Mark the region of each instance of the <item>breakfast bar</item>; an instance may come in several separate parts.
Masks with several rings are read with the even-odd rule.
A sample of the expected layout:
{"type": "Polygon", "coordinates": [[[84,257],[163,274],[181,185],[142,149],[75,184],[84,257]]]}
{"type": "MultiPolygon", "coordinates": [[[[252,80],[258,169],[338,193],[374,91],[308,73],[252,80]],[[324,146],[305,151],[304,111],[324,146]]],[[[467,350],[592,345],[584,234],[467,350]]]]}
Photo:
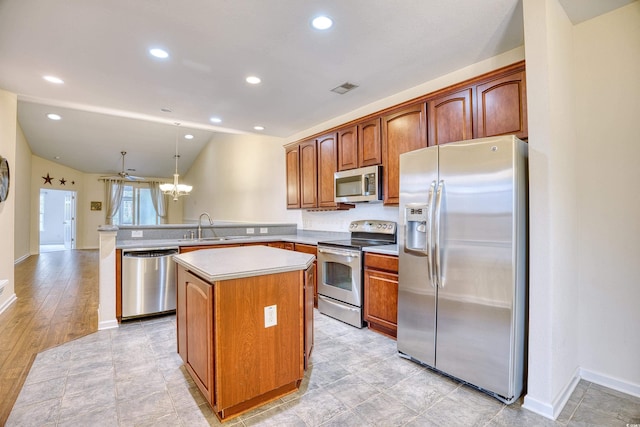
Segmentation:
{"type": "Polygon", "coordinates": [[[177,330],[178,350],[187,370],[221,421],[225,421],[298,389],[313,345],[313,309],[314,255],[263,246],[245,246],[202,250],[175,255],[174,259],[177,264],[177,330]]]}

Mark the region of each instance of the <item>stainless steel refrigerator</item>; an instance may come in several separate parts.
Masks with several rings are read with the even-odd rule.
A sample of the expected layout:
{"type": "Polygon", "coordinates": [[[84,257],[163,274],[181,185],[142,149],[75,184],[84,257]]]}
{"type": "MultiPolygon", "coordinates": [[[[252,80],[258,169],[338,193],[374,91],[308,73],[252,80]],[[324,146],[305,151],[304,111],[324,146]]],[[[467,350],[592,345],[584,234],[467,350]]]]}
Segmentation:
{"type": "Polygon", "coordinates": [[[522,394],[525,356],[527,276],[527,144],[512,136],[503,136],[464,141],[412,151],[400,156],[399,282],[397,347],[402,356],[412,359],[477,387],[506,403],[514,402],[522,394]]]}

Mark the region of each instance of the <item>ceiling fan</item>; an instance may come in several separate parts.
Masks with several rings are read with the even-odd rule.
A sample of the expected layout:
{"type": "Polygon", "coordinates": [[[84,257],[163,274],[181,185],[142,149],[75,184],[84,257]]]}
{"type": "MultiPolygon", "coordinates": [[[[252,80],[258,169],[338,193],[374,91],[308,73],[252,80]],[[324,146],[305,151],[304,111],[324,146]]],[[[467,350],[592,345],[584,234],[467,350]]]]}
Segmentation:
{"type": "Polygon", "coordinates": [[[121,151],[122,161],[122,170],[115,175],[109,176],[104,176],[101,178],[116,178],[125,179],[131,181],[142,181],[146,179],[145,178],[131,175],[130,174],[126,172],[125,165],[125,155],[128,153],[125,151],[121,151]]]}

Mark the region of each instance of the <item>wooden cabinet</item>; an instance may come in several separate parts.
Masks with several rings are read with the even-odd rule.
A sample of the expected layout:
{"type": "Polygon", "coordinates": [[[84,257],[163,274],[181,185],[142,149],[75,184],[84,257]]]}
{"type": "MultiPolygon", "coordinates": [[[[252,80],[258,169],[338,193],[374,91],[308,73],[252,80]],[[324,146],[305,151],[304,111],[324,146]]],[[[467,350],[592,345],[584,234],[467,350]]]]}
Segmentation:
{"type": "Polygon", "coordinates": [[[364,319],[368,324],[369,328],[389,336],[395,339],[397,335],[397,311],[398,289],[398,257],[389,255],[365,253],[364,286],[364,319]]]}
{"type": "Polygon", "coordinates": [[[468,87],[461,90],[457,90],[451,93],[446,93],[427,100],[428,110],[428,137],[429,146],[445,144],[449,142],[459,141],[473,138],[473,128],[472,101],[473,87],[468,87]]]}
{"type": "Polygon", "coordinates": [[[300,208],[300,172],[299,151],[299,147],[297,144],[293,146],[289,146],[285,148],[286,164],[286,176],[287,208],[290,209],[300,208]]]}
{"type": "Polygon", "coordinates": [[[381,123],[381,118],[378,117],[338,131],[338,169],[339,171],[352,169],[362,167],[382,164],[381,123]]]}
{"type": "MultiPolygon", "coordinates": [[[[317,246],[312,245],[296,243],[295,242],[294,249],[296,251],[314,255],[316,258],[314,261],[314,265],[317,272],[317,246]]],[[[317,308],[318,302],[317,284],[318,274],[314,274],[314,279],[313,283],[314,291],[313,289],[314,299],[314,307],[317,308]]]]}
{"type": "Polygon", "coordinates": [[[350,127],[342,129],[338,131],[338,148],[337,152],[338,156],[338,162],[337,169],[340,171],[352,169],[359,167],[358,154],[358,141],[357,126],[350,126],[350,127]]]}
{"type": "Polygon", "coordinates": [[[304,284],[304,369],[307,370],[314,343],[314,318],[314,298],[316,279],[316,265],[315,262],[305,271],[304,284]]]}
{"type": "Polygon", "coordinates": [[[306,271],[302,270],[209,282],[201,279],[180,265],[178,269],[177,326],[178,352],[192,378],[211,406],[219,419],[226,420],[296,390],[304,376],[305,350],[310,353],[313,346],[313,336],[305,337],[307,330],[313,330],[312,319],[305,319],[305,314],[308,310],[304,303],[305,278],[314,276],[313,267],[306,271]],[[277,306],[276,324],[266,325],[265,307],[277,306]]]}
{"type": "Polygon", "coordinates": [[[418,103],[392,112],[384,116],[382,120],[383,164],[384,164],[383,179],[384,204],[399,204],[399,158],[400,154],[427,146],[426,124],[426,103],[418,103]]]}
{"type": "Polygon", "coordinates": [[[212,286],[183,268],[178,268],[177,299],[178,304],[177,309],[178,352],[192,378],[207,400],[212,406],[215,402],[214,373],[214,359],[213,344],[211,338],[213,334],[213,301],[212,286]]]}
{"type": "Polygon", "coordinates": [[[359,167],[378,165],[383,163],[382,154],[381,131],[381,118],[377,117],[358,124],[358,145],[359,167]]]}
{"type": "Polygon", "coordinates": [[[299,144],[300,162],[300,189],[301,199],[300,208],[310,208],[317,207],[317,155],[316,140],[311,140],[299,144]]]}
{"type": "Polygon", "coordinates": [[[477,86],[477,138],[501,135],[512,134],[521,139],[528,139],[527,111],[525,71],[523,66],[514,72],[493,79],[477,86]]]}
{"type": "Polygon", "coordinates": [[[318,194],[318,207],[335,207],[336,205],[334,194],[334,174],[337,169],[337,133],[332,133],[319,137],[316,141],[317,147],[318,167],[317,165],[318,174],[317,178],[318,194]]]}

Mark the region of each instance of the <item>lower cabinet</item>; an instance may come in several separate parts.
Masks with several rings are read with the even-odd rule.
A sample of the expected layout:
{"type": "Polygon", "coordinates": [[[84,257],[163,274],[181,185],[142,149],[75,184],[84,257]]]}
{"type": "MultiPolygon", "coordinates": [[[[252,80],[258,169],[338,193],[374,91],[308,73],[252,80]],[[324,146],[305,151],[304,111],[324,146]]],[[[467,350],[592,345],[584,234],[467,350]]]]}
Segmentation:
{"type": "Polygon", "coordinates": [[[304,375],[313,347],[313,284],[315,280],[315,266],[311,265],[307,270],[294,271],[236,279],[207,282],[180,265],[177,270],[177,342],[178,352],[188,372],[220,420],[231,419],[251,409],[274,400],[297,389],[304,375]],[[277,322],[267,328],[264,307],[277,305],[277,322]]]}
{"type": "Polygon", "coordinates": [[[314,255],[316,258],[314,261],[314,265],[316,270],[316,274],[314,274],[313,287],[314,285],[314,307],[317,308],[318,304],[317,279],[318,281],[317,263],[317,246],[313,245],[296,243],[295,242],[294,249],[296,251],[314,255]]]}
{"type": "Polygon", "coordinates": [[[364,286],[364,319],[368,324],[369,329],[382,333],[395,339],[397,335],[397,311],[398,289],[398,256],[369,253],[365,253],[364,286]]]}

